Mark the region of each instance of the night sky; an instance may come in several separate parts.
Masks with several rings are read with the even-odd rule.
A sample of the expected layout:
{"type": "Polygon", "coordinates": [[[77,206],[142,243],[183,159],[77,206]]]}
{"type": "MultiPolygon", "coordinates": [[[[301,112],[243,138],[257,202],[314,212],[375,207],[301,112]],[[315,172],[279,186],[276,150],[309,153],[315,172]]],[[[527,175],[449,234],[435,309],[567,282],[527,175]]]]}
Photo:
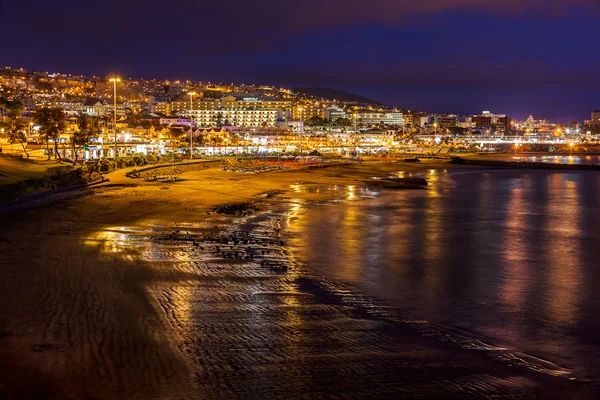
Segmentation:
{"type": "Polygon", "coordinates": [[[585,119],[593,109],[600,109],[600,2],[596,0],[343,0],[307,0],[289,1],[253,0],[195,1],[109,0],[88,2],[71,0],[54,1],[31,0],[2,2],[0,30],[3,39],[0,59],[2,64],[36,70],[105,76],[114,73],[125,77],[183,79],[224,82],[319,86],[349,90],[398,107],[439,112],[471,113],[486,110],[523,118],[531,113],[556,120],[585,119]]]}

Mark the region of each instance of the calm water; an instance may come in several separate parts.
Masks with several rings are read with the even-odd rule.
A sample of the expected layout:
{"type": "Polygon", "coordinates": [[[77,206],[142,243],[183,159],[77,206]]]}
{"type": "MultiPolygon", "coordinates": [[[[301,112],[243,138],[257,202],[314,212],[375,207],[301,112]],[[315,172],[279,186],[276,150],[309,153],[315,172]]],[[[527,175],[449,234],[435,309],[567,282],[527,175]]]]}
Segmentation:
{"type": "Polygon", "coordinates": [[[446,172],[437,170],[426,172],[432,185],[425,191],[387,191],[364,198],[352,186],[347,191],[347,202],[323,206],[295,215],[287,228],[295,257],[329,278],[347,283],[395,308],[400,315],[429,322],[510,350],[548,360],[580,376],[600,381],[600,210],[596,201],[600,196],[600,174],[592,172],[560,173],[541,171],[464,171],[446,172]]]}
{"type": "Polygon", "coordinates": [[[586,155],[588,156],[580,155],[569,156],[559,155],[545,155],[543,156],[515,156],[511,157],[511,161],[528,162],[538,162],[558,164],[577,164],[596,165],[600,165],[600,156],[594,155],[586,155]]]}

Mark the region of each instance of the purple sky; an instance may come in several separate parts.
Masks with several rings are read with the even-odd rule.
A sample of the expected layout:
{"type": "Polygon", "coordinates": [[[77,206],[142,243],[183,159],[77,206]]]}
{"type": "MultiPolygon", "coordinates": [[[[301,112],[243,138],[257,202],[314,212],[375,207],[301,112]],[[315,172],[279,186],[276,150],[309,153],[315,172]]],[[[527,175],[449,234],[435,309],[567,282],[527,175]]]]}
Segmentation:
{"type": "Polygon", "coordinates": [[[352,0],[252,1],[234,0],[215,2],[189,0],[164,2],[145,0],[86,2],[67,0],[56,2],[31,0],[3,2],[0,18],[0,33],[4,39],[0,58],[5,65],[30,69],[101,75],[116,73],[123,76],[335,87],[356,92],[398,107],[443,112],[467,113],[488,110],[523,118],[530,114],[564,120],[589,118],[590,111],[600,108],[600,45],[598,25],[600,2],[596,0],[418,0],[352,0]]]}

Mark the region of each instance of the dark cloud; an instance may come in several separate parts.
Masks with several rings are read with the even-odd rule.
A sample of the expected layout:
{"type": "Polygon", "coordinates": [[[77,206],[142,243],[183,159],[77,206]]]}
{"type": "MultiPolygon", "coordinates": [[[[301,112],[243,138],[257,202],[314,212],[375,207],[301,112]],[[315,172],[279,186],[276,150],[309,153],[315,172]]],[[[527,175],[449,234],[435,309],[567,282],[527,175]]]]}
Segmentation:
{"type": "Polygon", "coordinates": [[[254,0],[204,1],[190,0],[168,1],[134,0],[107,0],[100,2],[82,2],[78,0],[63,0],[59,2],[32,0],[7,3],[3,10],[3,29],[7,31],[18,31],[21,35],[47,43],[63,41],[88,46],[122,48],[143,42],[157,46],[171,45],[176,47],[185,45],[188,49],[219,54],[243,50],[252,51],[262,51],[280,45],[287,36],[317,29],[327,29],[363,23],[402,24],[410,17],[448,12],[479,12],[491,15],[518,17],[530,14],[559,15],[575,8],[596,11],[600,6],[597,0],[371,0],[301,0],[293,1],[271,0],[254,0]]]}
{"type": "Polygon", "coordinates": [[[100,2],[30,0],[3,2],[0,11],[0,34],[4,39],[1,60],[3,64],[31,69],[102,75],[117,73],[126,76],[244,82],[402,88],[427,91],[437,88],[460,94],[465,88],[490,90],[490,94],[509,88],[599,88],[596,77],[590,66],[600,63],[600,46],[595,28],[600,1],[594,0],[236,0],[217,1],[197,0],[104,0],[100,2]]]}

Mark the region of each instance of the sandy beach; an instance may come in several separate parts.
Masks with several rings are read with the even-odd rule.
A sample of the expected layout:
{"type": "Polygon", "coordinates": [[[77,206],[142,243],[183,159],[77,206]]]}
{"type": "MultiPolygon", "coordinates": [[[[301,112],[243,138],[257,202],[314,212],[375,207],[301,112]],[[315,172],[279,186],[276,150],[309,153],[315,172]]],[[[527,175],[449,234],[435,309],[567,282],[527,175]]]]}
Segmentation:
{"type": "Polygon", "coordinates": [[[361,186],[364,179],[404,171],[408,173],[430,169],[463,168],[444,161],[427,161],[419,163],[364,163],[253,174],[222,171],[219,163],[191,167],[182,174],[183,181],[169,184],[126,178],[122,170],[109,175],[110,182],[90,189],[46,199],[3,212],[0,233],[0,340],[1,398],[177,399],[181,398],[240,399],[340,398],[347,399],[384,398],[478,398],[519,399],[542,398],[595,398],[593,389],[568,378],[538,373],[490,357],[486,352],[468,351],[424,335],[398,320],[384,304],[377,304],[354,289],[326,279],[294,261],[294,256],[286,246],[280,222],[310,207],[312,203],[338,199],[347,186],[361,186]],[[218,208],[243,202],[245,206],[218,208]]]}

